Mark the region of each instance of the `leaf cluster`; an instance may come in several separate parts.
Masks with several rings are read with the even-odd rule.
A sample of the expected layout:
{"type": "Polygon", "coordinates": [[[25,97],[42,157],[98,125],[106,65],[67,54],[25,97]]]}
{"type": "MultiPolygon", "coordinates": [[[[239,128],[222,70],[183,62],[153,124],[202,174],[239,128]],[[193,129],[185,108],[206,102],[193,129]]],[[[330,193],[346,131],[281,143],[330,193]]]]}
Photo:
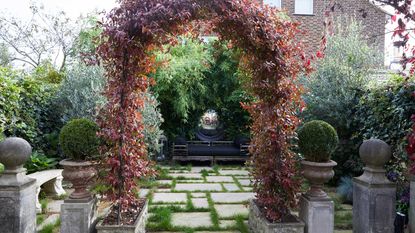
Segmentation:
{"type": "Polygon", "coordinates": [[[328,162],[331,155],[335,150],[339,141],[336,130],[329,124],[323,121],[314,120],[304,124],[300,129],[298,133],[300,151],[304,155],[306,160],[314,162],[328,162]]]}
{"type": "Polygon", "coordinates": [[[98,125],[94,122],[90,120],[86,119],[73,119],[66,124],[61,130],[59,137],[59,141],[64,154],[66,156],[75,160],[84,160],[87,158],[92,158],[97,157],[98,153],[99,140],[97,136],[97,133],[99,129],[98,125]]]}

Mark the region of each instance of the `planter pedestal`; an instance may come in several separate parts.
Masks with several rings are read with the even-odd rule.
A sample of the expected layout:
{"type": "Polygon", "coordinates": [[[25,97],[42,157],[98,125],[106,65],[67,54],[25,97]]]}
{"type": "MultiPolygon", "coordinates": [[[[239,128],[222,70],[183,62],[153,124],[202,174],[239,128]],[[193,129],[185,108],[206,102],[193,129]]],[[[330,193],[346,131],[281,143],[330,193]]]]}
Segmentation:
{"type": "Polygon", "coordinates": [[[289,223],[270,223],[265,217],[256,204],[254,200],[251,200],[249,206],[249,218],[248,222],[250,230],[250,232],[255,233],[304,233],[304,228],[305,224],[300,220],[294,216],[293,217],[298,221],[289,223]]]}
{"type": "Polygon", "coordinates": [[[103,220],[99,221],[97,225],[96,226],[97,233],[146,233],[145,226],[147,221],[148,215],[148,200],[147,200],[135,222],[134,225],[103,225],[103,220]]]}
{"type": "Polygon", "coordinates": [[[329,198],[315,199],[311,198],[306,195],[302,195],[300,198],[300,210],[299,215],[300,219],[305,222],[305,233],[332,233],[334,230],[334,203],[329,198]]]}
{"type": "Polygon", "coordinates": [[[334,203],[323,189],[325,183],[331,179],[334,175],[333,167],[334,167],[338,164],[333,161],[323,163],[319,163],[304,160],[301,162],[304,176],[310,183],[310,188],[307,193],[302,195],[300,199],[300,208],[299,217],[305,224],[305,233],[332,233],[334,230],[334,203]]]}
{"type": "Polygon", "coordinates": [[[93,197],[82,199],[66,199],[61,206],[61,224],[60,233],[71,233],[75,232],[90,233],[94,232],[94,227],[96,223],[97,209],[97,198],[93,197]]]}

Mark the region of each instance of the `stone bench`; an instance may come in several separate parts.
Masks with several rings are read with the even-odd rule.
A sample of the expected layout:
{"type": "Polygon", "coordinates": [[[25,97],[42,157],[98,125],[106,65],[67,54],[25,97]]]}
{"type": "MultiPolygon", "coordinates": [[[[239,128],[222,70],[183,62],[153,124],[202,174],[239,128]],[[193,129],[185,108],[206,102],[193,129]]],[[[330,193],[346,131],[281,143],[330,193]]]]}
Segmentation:
{"type": "Polygon", "coordinates": [[[46,193],[55,195],[56,196],[60,196],[66,194],[65,190],[62,187],[62,179],[63,181],[62,173],[63,169],[53,169],[51,170],[47,170],[34,173],[27,175],[28,177],[36,179],[36,209],[37,213],[41,213],[42,209],[41,210],[41,205],[39,201],[39,195],[41,188],[42,187],[46,193]]]}

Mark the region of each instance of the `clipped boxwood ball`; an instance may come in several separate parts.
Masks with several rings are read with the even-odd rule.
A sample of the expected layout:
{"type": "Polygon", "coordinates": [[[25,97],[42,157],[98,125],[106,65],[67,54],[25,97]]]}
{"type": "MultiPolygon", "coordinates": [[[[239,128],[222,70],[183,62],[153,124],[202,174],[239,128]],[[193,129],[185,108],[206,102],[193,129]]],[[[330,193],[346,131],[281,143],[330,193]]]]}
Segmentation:
{"type": "Polygon", "coordinates": [[[86,157],[95,157],[98,153],[99,140],[96,134],[99,128],[97,124],[91,120],[85,119],[75,119],[68,122],[61,130],[59,137],[59,141],[64,155],[75,160],[85,160],[86,157]]]}
{"type": "Polygon", "coordinates": [[[314,162],[328,162],[332,153],[334,152],[339,141],[337,133],[335,129],[331,125],[326,122],[318,120],[314,120],[306,123],[299,131],[298,135],[299,139],[299,147],[301,152],[305,157],[306,160],[314,162]]]}

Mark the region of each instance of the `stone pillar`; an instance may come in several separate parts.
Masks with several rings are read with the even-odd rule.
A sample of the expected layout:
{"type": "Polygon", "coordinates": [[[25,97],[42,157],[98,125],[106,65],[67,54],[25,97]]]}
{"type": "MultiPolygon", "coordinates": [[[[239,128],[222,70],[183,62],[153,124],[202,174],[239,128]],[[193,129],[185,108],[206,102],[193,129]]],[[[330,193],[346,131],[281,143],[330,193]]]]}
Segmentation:
{"type": "Polygon", "coordinates": [[[87,188],[94,180],[96,174],[96,170],[93,163],[82,161],[63,160],[59,163],[64,167],[62,174],[64,179],[72,183],[74,190],[64,201],[64,202],[61,206],[61,224],[60,233],[90,233],[95,232],[96,219],[97,215],[97,198],[90,193],[87,188]]]}
{"type": "Polygon", "coordinates": [[[371,139],[363,142],[359,149],[360,156],[366,166],[363,175],[353,178],[353,233],[366,233],[370,232],[383,233],[394,233],[394,221],[396,213],[396,184],[389,181],[386,177],[386,171],[383,166],[391,159],[391,147],[382,141],[377,139],[371,139]]]}
{"type": "Polygon", "coordinates": [[[334,203],[323,189],[324,183],[331,179],[334,174],[333,167],[337,165],[333,160],[327,163],[318,163],[306,161],[302,161],[303,172],[304,177],[310,182],[310,190],[300,197],[300,206],[299,217],[305,224],[304,233],[334,233],[334,203]]]}
{"type": "Polygon", "coordinates": [[[0,228],[2,233],[36,233],[36,189],[35,184],[36,180],[26,176],[26,170],[23,165],[31,155],[32,149],[28,142],[21,138],[11,137],[0,142],[0,163],[4,164],[5,170],[0,176],[0,228]]]}
{"type": "Polygon", "coordinates": [[[61,233],[90,233],[94,232],[96,222],[97,210],[97,199],[92,197],[88,198],[82,199],[75,199],[67,198],[61,206],[61,233]]]}
{"type": "Polygon", "coordinates": [[[410,187],[410,201],[409,218],[409,232],[411,233],[415,233],[415,175],[413,175],[411,176],[410,187]]]}

